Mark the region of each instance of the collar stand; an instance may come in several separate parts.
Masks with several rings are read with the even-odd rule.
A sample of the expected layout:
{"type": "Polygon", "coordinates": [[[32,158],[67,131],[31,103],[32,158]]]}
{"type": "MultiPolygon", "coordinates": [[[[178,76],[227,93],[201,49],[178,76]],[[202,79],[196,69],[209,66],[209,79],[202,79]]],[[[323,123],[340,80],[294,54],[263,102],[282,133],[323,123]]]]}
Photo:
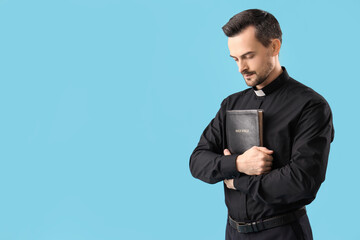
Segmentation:
{"type": "Polygon", "coordinates": [[[256,96],[261,97],[268,95],[274,91],[275,91],[281,87],[284,84],[285,80],[289,79],[289,76],[287,72],[285,67],[282,67],[283,72],[274,80],[270,83],[261,89],[259,91],[254,85],[253,89],[256,96]]]}

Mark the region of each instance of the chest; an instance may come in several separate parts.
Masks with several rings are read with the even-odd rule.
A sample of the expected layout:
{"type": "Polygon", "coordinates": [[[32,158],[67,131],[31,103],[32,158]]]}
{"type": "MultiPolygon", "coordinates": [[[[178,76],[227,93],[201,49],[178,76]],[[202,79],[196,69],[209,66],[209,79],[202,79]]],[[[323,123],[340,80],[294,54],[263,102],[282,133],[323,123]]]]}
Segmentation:
{"type": "Polygon", "coordinates": [[[263,109],[264,113],[263,128],[263,142],[265,147],[274,151],[274,167],[277,168],[289,163],[291,157],[292,147],[296,131],[297,124],[301,115],[301,111],[303,107],[299,102],[289,98],[277,98],[276,96],[270,97],[266,96],[261,98],[247,98],[232,107],[235,109],[263,109]]]}

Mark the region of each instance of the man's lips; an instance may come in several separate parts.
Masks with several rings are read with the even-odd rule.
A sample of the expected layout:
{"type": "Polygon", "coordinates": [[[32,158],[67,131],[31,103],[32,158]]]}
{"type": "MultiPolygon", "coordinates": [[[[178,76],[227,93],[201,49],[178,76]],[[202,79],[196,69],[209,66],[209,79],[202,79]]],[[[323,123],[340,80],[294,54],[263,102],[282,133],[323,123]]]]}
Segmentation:
{"type": "Polygon", "coordinates": [[[245,73],[247,74],[243,74],[244,78],[248,78],[252,76],[254,73],[245,73]]]}

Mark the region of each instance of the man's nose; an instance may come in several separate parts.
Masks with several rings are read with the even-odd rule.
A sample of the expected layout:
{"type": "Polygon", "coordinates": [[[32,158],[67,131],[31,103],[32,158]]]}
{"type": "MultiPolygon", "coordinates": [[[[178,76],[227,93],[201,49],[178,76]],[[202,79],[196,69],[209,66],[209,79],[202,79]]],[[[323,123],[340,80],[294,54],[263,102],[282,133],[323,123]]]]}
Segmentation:
{"type": "Polygon", "coordinates": [[[244,70],[248,70],[248,65],[247,67],[246,61],[242,60],[242,62],[240,59],[239,64],[239,71],[241,74],[244,70]]]}

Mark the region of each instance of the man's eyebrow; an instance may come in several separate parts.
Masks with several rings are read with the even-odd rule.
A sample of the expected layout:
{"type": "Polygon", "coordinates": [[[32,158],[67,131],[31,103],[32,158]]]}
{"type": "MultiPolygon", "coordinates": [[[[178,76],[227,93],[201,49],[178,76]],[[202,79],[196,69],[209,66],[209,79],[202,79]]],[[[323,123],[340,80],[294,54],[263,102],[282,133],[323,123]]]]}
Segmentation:
{"type": "MultiPolygon", "coordinates": [[[[247,52],[244,54],[239,57],[245,57],[247,55],[255,53],[254,51],[250,51],[248,52],[247,52]]],[[[230,57],[235,58],[237,57],[230,55],[230,57]]]]}

